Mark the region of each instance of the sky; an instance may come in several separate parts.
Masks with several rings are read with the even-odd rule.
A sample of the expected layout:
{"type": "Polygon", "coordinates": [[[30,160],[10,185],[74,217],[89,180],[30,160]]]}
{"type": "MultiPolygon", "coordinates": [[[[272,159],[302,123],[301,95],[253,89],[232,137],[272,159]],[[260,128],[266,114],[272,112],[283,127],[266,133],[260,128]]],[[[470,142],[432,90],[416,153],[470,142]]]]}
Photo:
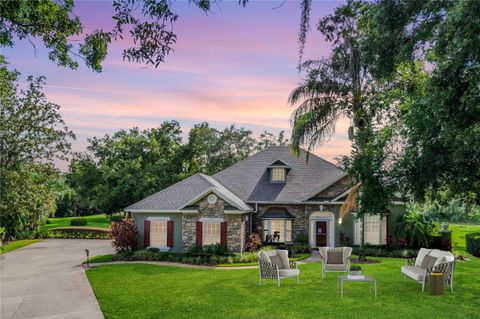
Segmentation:
{"type": "MultiPolygon", "coordinates": [[[[28,41],[17,41],[13,48],[3,48],[2,53],[13,68],[21,72],[24,81],[27,75],[46,76],[45,92],[49,100],[61,106],[60,112],[68,127],[75,132],[77,138],[72,144],[73,151],[83,151],[88,144],[87,138],[109,134],[121,129],[136,127],[143,129],[157,126],[165,120],[177,120],[181,124],[185,139],[189,129],[196,123],[207,122],[219,130],[233,124],[253,131],[256,136],[265,130],[276,133],[284,129],[290,136],[290,115],[294,109],[287,103],[289,93],[301,82],[303,75],[297,71],[298,51],[297,37],[300,18],[300,4],[296,1],[257,1],[248,3],[245,9],[236,2],[220,1],[207,15],[187,1],[175,1],[172,9],[180,16],[173,28],[178,37],[173,51],[158,68],[122,61],[122,50],[128,46],[128,40],[112,43],[101,73],[97,73],[82,65],[76,70],[60,67],[48,59],[47,50],[36,40],[36,50],[28,41]]],[[[113,26],[111,1],[76,1],[75,12],[80,18],[87,33],[97,29],[110,30],[113,26]]],[[[305,58],[316,58],[329,55],[330,47],[315,27],[321,17],[332,12],[339,2],[327,1],[314,1],[311,16],[312,29],[308,35],[305,58]]],[[[342,118],[337,125],[337,133],[313,153],[333,162],[336,156],[350,153],[350,144],[347,137],[348,120],[342,118]]],[[[65,171],[66,163],[58,162],[56,166],[65,171]]]]}

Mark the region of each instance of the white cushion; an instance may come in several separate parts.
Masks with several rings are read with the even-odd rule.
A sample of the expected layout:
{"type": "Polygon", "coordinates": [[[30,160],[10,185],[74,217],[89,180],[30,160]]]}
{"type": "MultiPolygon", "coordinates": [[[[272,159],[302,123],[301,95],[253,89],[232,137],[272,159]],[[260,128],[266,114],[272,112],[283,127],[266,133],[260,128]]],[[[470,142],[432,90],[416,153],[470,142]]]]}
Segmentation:
{"type": "Polygon", "coordinates": [[[279,272],[280,277],[287,277],[298,276],[299,274],[299,269],[280,269],[279,272]]]}
{"type": "Polygon", "coordinates": [[[436,261],[434,265],[435,266],[445,263],[454,261],[454,257],[452,253],[448,251],[444,251],[435,249],[431,251],[429,255],[438,259],[436,261]]]}
{"type": "Polygon", "coordinates": [[[426,270],[420,267],[416,266],[402,266],[401,269],[402,273],[411,278],[417,281],[423,281],[423,279],[425,275],[426,270]]]}
{"type": "Polygon", "coordinates": [[[421,267],[422,263],[423,260],[425,256],[429,254],[432,250],[431,249],[421,248],[418,253],[415,263],[415,266],[421,267]]]}
{"type": "Polygon", "coordinates": [[[271,263],[271,261],[268,254],[266,252],[262,251],[258,254],[260,260],[266,261],[270,263],[271,263]]]}
{"type": "Polygon", "coordinates": [[[288,254],[288,250],[277,250],[277,255],[281,261],[281,265],[279,265],[279,268],[284,269],[290,269],[288,254]]]}

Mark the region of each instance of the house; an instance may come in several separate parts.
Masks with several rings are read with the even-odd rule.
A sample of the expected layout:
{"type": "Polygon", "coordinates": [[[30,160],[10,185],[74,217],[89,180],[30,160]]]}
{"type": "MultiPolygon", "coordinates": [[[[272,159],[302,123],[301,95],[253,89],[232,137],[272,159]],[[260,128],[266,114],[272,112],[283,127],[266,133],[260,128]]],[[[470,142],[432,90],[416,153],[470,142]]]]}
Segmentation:
{"type": "MultiPolygon", "coordinates": [[[[208,176],[200,173],[187,178],[126,208],[135,220],[139,233],[139,240],[146,247],[156,247],[178,251],[187,250],[193,246],[220,243],[227,246],[230,251],[243,252],[247,235],[259,230],[264,241],[269,236],[275,235],[277,242],[290,242],[299,234],[307,234],[311,247],[331,246],[336,247],[346,243],[360,244],[361,224],[352,214],[343,220],[339,219],[338,211],[351,189],[351,185],[345,172],[333,164],[311,153],[306,161],[307,152],[302,150],[298,157],[294,156],[289,147],[270,147],[212,176],[208,176]]],[[[392,230],[397,216],[403,213],[404,208],[401,202],[393,202],[389,209],[390,213],[383,218],[378,215],[365,216],[365,243],[376,245],[385,244],[387,236],[392,230]]]]}

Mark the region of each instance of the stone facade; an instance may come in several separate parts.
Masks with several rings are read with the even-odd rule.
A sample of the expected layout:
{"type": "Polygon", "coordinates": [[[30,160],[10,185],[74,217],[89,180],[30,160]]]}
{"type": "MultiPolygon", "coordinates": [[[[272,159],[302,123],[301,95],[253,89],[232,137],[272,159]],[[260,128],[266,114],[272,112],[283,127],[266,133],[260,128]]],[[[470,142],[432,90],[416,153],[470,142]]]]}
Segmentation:
{"type": "MultiPolygon", "coordinates": [[[[257,213],[253,214],[252,225],[252,230],[259,230],[262,226],[262,215],[271,207],[282,207],[287,209],[295,218],[293,221],[292,238],[293,240],[296,235],[303,234],[309,234],[309,230],[310,224],[309,220],[310,216],[313,212],[321,211],[320,205],[304,205],[286,204],[282,205],[276,204],[264,204],[262,205],[258,205],[258,209],[257,213]]],[[[333,212],[336,221],[338,217],[338,210],[340,206],[336,205],[323,205],[323,211],[333,212]]],[[[333,235],[337,236],[338,234],[333,235]]]]}
{"type": "Polygon", "coordinates": [[[305,205],[292,205],[264,204],[262,205],[258,205],[258,210],[256,214],[253,214],[252,224],[253,230],[258,229],[262,227],[262,215],[271,207],[282,207],[287,209],[289,213],[293,215],[296,218],[293,220],[292,231],[292,238],[295,238],[296,234],[308,233],[308,216],[305,211],[305,205]]]}
{"type": "Polygon", "coordinates": [[[196,222],[203,218],[223,218],[226,223],[227,221],[227,246],[230,251],[235,252],[243,252],[244,248],[245,239],[247,214],[224,214],[225,201],[220,198],[218,198],[216,203],[212,204],[208,203],[207,196],[198,201],[198,213],[184,213],[182,216],[182,249],[187,250],[196,245],[196,222]]]}
{"type": "Polygon", "coordinates": [[[317,199],[321,200],[326,199],[331,199],[343,193],[348,190],[351,186],[348,177],[344,177],[344,178],[338,181],[324,190],[313,197],[313,199],[317,199]]]}

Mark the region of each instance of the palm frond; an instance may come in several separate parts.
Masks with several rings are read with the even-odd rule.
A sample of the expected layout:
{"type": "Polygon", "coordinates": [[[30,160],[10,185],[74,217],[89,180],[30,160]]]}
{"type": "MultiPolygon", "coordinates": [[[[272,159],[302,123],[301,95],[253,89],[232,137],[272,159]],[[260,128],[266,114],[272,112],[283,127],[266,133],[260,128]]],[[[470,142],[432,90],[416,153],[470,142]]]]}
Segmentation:
{"type": "Polygon", "coordinates": [[[360,184],[356,184],[358,185],[353,186],[351,190],[346,199],[340,208],[339,213],[339,218],[340,218],[344,219],[347,215],[354,211],[358,210],[358,202],[359,188],[360,184]]]}

